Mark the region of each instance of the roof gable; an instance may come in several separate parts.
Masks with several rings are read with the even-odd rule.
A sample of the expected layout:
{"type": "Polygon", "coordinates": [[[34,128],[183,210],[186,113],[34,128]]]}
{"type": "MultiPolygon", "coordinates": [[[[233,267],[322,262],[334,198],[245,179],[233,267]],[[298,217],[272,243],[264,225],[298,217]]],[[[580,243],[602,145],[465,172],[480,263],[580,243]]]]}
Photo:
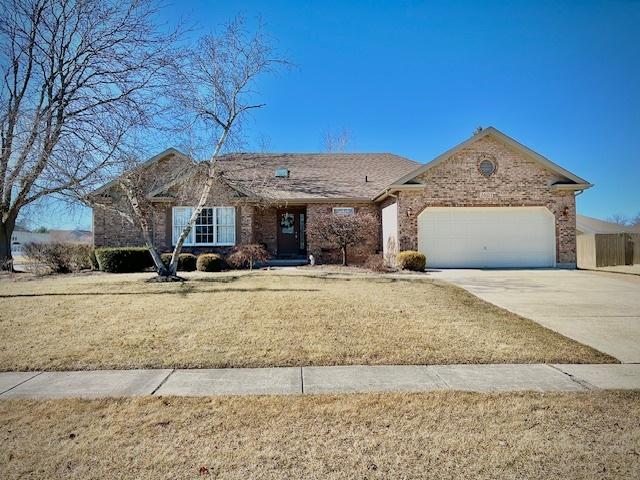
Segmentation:
{"type": "MultiPolygon", "coordinates": [[[[170,147],[145,161],[127,172],[130,172],[145,169],[165,158],[170,156],[174,156],[186,162],[191,162],[191,159],[185,154],[173,147],[170,147]]],[[[89,194],[91,196],[96,196],[104,193],[117,184],[122,175],[118,176],[118,177],[103,185],[89,194]]]]}
{"type": "Polygon", "coordinates": [[[405,175],[394,182],[392,186],[398,186],[413,182],[420,175],[430,169],[447,160],[453,155],[479,140],[488,136],[490,136],[537,162],[548,169],[564,177],[568,180],[570,185],[584,189],[590,188],[593,185],[556,164],[550,160],[527,147],[493,127],[487,127],[480,132],[443,153],[435,158],[430,162],[421,166],[405,175]]]}

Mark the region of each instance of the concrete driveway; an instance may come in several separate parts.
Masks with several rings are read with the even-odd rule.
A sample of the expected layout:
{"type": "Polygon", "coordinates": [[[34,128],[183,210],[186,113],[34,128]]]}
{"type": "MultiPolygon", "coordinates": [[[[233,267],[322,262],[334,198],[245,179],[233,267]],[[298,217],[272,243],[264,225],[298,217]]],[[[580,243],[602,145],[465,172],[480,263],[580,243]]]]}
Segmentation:
{"type": "Polygon", "coordinates": [[[617,358],[624,363],[640,363],[640,276],[600,272],[573,270],[546,270],[542,269],[520,270],[467,270],[451,269],[431,272],[432,277],[448,281],[466,289],[480,298],[535,321],[546,327],[617,358]]]}

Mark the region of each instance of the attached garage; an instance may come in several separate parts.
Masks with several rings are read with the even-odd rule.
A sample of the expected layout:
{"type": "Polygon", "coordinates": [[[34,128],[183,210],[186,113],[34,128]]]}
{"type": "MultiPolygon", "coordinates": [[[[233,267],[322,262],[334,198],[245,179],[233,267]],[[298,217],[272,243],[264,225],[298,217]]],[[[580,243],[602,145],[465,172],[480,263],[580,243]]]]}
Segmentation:
{"type": "Polygon", "coordinates": [[[497,268],[520,267],[554,267],[556,263],[555,217],[546,207],[428,207],[418,215],[418,249],[427,256],[427,262],[430,267],[441,268],[497,268]]]}

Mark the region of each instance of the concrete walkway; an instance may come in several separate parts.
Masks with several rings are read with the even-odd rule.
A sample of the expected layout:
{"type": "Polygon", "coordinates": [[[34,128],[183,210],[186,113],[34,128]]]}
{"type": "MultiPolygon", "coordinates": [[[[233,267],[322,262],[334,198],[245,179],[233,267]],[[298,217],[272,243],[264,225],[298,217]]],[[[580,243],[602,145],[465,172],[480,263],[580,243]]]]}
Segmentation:
{"type": "Polygon", "coordinates": [[[577,392],[598,389],[640,389],[640,364],[600,365],[497,364],[491,365],[377,366],[350,366],[210,369],[192,370],[117,370],[61,372],[14,372],[0,373],[0,400],[24,398],[73,398],[128,397],[148,395],[180,396],[295,394],[320,394],[405,391],[410,392],[449,390],[488,392],[521,391],[526,390],[550,392],[557,391],[577,392]]]}
{"type": "Polygon", "coordinates": [[[430,277],[452,282],[484,300],[535,321],[548,328],[614,357],[624,363],[640,363],[640,276],[590,271],[546,269],[512,270],[473,270],[452,269],[431,272],[430,277]]]}

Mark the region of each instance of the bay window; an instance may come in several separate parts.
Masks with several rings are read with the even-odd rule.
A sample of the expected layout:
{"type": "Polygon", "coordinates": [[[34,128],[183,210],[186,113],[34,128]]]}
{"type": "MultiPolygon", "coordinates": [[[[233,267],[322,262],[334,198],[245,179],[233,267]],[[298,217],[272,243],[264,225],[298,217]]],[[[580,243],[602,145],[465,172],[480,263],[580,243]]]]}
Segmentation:
{"type": "MultiPolygon", "coordinates": [[[[184,245],[197,246],[231,246],[235,245],[235,207],[205,207],[201,211],[194,225],[184,243],[184,245]]],[[[184,228],[188,223],[193,211],[192,207],[173,207],[172,212],[172,245],[176,244],[184,228]]]]}

